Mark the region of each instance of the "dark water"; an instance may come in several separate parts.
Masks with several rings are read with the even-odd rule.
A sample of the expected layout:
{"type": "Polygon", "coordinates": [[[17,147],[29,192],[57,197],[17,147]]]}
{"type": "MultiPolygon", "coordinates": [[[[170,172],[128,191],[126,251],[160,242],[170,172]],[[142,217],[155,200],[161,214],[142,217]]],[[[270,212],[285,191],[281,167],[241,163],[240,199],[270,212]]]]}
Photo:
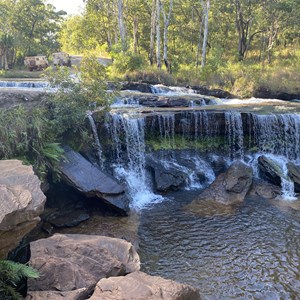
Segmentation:
{"type": "MultiPolygon", "coordinates": [[[[202,213],[195,214],[184,209],[185,204],[191,201],[192,193],[182,192],[170,201],[166,201],[146,210],[142,211],[138,233],[140,241],[139,253],[141,257],[143,271],[153,275],[158,275],[184,283],[187,283],[199,288],[203,299],[300,299],[300,213],[288,204],[280,203],[276,201],[272,203],[261,199],[246,199],[245,203],[231,209],[211,209],[204,204],[202,213]]],[[[292,205],[298,209],[299,204],[297,201],[292,205]]]]}

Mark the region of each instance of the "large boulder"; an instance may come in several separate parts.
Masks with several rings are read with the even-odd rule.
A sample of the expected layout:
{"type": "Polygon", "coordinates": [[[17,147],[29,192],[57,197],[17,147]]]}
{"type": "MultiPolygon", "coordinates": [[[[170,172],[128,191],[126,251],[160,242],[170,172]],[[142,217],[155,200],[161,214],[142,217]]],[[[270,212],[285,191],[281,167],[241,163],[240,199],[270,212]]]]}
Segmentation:
{"type": "Polygon", "coordinates": [[[225,173],[221,173],[211,185],[200,194],[198,198],[192,202],[191,207],[199,201],[208,200],[212,201],[216,201],[226,205],[243,201],[251,186],[253,173],[252,168],[246,164],[241,161],[235,161],[229,168],[225,173]]]}
{"type": "Polygon", "coordinates": [[[17,246],[22,238],[35,227],[40,220],[39,216],[43,211],[46,198],[40,188],[41,183],[37,176],[34,173],[32,167],[23,165],[21,161],[17,160],[4,160],[0,162],[0,245],[0,258],[5,258],[10,250],[11,250],[17,246]]]}
{"type": "Polygon", "coordinates": [[[28,289],[31,291],[60,291],[65,292],[85,288],[97,283],[100,279],[112,276],[118,276],[139,270],[140,266],[139,257],[131,243],[124,240],[101,236],[69,234],[65,235],[60,234],[56,234],[49,238],[40,240],[30,243],[31,255],[29,264],[38,270],[41,274],[40,278],[28,281],[28,289]]]}
{"type": "Polygon", "coordinates": [[[88,197],[97,197],[112,207],[121,214],[126,214],[129,210],[129,199],[126,197],[124,188],[116,179],[102,171],[87,160],[83,156],[67,147],[65,147],[65,159],[60,162],[59,167],[62,179],[71,186],[88,197]]]}
{"type": "Polygon", "coordinates": [[[174,281],[161,278],[162,277],[148,275],[142,272],[135,272],[123,277],[113,277],[100,280],[97,284],[95,291],[90,300],[130,300],[134,299],[153,300],[201,300],[198,289],[188,285],[178,283],[174,281]]]}

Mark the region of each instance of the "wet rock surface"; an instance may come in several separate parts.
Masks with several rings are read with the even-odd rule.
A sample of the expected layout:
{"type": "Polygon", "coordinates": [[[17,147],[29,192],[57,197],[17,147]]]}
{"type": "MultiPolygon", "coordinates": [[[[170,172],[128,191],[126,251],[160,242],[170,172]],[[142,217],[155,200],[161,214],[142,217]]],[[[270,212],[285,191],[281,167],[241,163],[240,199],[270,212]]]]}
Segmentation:
{"type": "Polygon", "coordinates": [[[129,300],[133,299],[154,300],[164,299],[167,300],[200,300],[199,291],[191,286],[178,283],[174,281],[165,279],[161,277],[148,275],[142,272],[135,272],[123,277],[114,277],[103,279],[98,282],[94,293],[90,299],[95,300],[101,299],[104,300],[129,300]]]}
{"type": "Polygon", "coordinates": [[[139,257],[131,243],[118,239],[102,236],[65,234],[67,235],[56,234],[49,238],[40,240],[30,243],[31,255],[29,264],[38,270],[41,274],[40,278],[28,281],[28,287],[29,291],[61,291],[63,292],[76,290],[82,288],[87,288],[92,285],[97,283],[100,279],[112,276],[120,276],[131,272],[138,271],[140,267],[139,257]]]}
{"type": "Polygon", "coordinates": [[[40,91],[36,91],[32,90],[28,91],[24,90],[20,91],[21,90],[4,89],[0,89],[0,108],[9,108],[20,105],[23,105],[28,108],[32,108],[36,106],[41,100],[45,98],[46,92],[40,91]]]}
{"type": "Polygon", "coordinates": [[[20,160],[4,160],[0,162],[0,245],[0,258],[5,258],[9,251],[16,247],[25,234],[32,230],[40,220],[39,216],[43,211],[46,198],[39,187],[41,183],[37,176],[34,173],[31,166],[24,166],[20,160]]]}
{"type": "Polygon", "coordinates": [[[281,182],[281,176],[283,176],[281,168],[276,164],[277,163],[270,158],[269,158],[264,155],[263,155],[258,158],[258,165],[260,172],[260,176],[265,180],[276,185],[280,186],[281,182]]]}
{"type": "Polygon", "coordinates": [[[122,214],[126,214],[129,210],[129,201],[127,197],[124,193],[125,192],[124,188],[116,179],[102,171],[91,163],[78,153],[67,147],[65,149],[65,160],[60,162],[59,168],[61,172],[62,179],[71,186],[88,197],[97,197],[113,207],[122,214]]]}
{"type": "Polygon", "coordinates": [[[156,190],[161,192],[165,192],[169,190],[175,190],[183,186],[188,178],[188,174],[182,171],[179,167],[158,159],[153,156],[155,155],[148,155],[146,161],[147,167],[152,171],[154,179],[154,183],[156,190]]]}

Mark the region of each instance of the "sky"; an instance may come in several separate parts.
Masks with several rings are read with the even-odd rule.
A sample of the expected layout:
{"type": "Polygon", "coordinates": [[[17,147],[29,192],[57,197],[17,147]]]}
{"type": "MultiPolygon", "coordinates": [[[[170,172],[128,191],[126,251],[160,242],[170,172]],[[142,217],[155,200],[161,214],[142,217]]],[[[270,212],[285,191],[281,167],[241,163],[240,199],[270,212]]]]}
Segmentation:
{"type": "Polygon", "coordinates": [[[69,15],[79,14],[81,10],[84,6],[84,4],[83,0],[47,0],[47,3],[49,3],[55,6],[57,11],[62,10],[66,11],[68,14],[69,15]]]}

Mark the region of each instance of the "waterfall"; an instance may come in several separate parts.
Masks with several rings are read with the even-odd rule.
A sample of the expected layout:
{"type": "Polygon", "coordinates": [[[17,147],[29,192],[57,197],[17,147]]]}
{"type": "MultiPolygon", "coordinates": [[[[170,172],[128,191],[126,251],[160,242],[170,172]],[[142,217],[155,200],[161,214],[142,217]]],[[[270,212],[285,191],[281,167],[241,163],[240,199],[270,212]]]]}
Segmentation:
{"type": "Polygon", "coordinates": [[[98,159],[98,163],[103,169],[103,164],[104,160],[102,154],[102,149],[99,138],[96,125],[92,115],[92,112],[88,112],[87,115],[88,119],[90,123],[94,138],[95,145],[97,153],[98,159]]]}
{"type": "Polygon", "coordinates": [[[225,130],[228,143],[229,146],[230,156],[233,159],[243,159],[244,157],[244,143],[243,124],[241,116],[241,113],[232,111],[228,112],[225,112],[225,130]]]}
{"type": "Polygon", "coordinates": [[[132,200],[131,207],[135,209],[141,209],[150,204],[160,202],[164,198],[153,193],[146,175],[145,164],[145,151],[144,128],[145,123],[143,118],[131,118],[126,115],[114,114],[112,117],[112,130],[111,128],[112,141],[114,141],[115,165],[114,170],[117,178],[126,182],[129,194],[132,200]],[[125,147],[122,147],[122,142],[125,142],[125,147]]]}
{"type": "Polygon", "coordinates": [[[157,117],[159,129],[160,137],[163,143],[164,143],[170,147],[174,148],[174,141],[175,121],[175,115],[173,114],[168,114],[166,115],[158,115],[157,117]]]}
{"type": "Polygon", "coordinates": [[[253,125],[254,139],[257,146],[259,152],[266,153],[281,155],[293,160],[300,159],[300,116],[296,114],[265,115],[253,115],[253,125]]]}

